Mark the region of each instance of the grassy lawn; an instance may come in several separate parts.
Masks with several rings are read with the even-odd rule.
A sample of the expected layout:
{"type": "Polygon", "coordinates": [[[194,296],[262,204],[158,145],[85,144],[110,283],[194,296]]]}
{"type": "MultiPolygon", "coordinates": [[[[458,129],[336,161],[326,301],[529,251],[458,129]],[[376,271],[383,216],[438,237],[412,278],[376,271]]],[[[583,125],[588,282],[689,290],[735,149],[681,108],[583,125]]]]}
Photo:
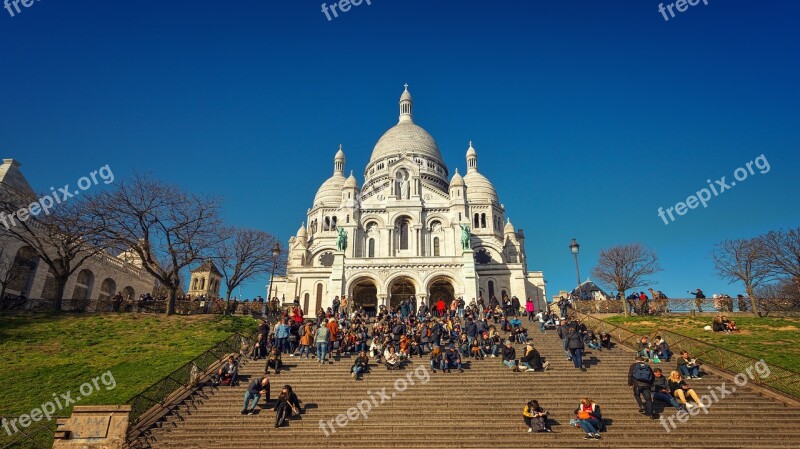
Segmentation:
{"type": "MultiPolygon", "coordinates": [[[[57,395],[71,391],[73,397],[80,395],[79,386],[108,371],[112,373],[99,381],[99,389],[80,401],[80,405],[101,404],[122,404],[138,393],[234,332],[251,333],[258,323],[251,318],[210,316],[172,316],[132,314],[77,315],[42,315],[0,316],[0,351],[3,355],[3,361],[0,365],[0,378],[4,379],[3,393],[0,397],[0,415],[17,415],[28,412],[57,395]],[[107,388],[115,383],[114,389],[107,388]]],[[[70,409],[58,411],[57,415],[69,415],[70,409]]]]}
{"type": "Polygon", "coordinates": [[[738,317],[733,318],[741,332],[730,334],[705,331],[703,327],[711,324],[712,317],[637,317],[611,316],[603,319],[616,325],[625,327],[636,333],[648,335],[659,329],[667,329],[709,343],[759,359],[763,358],[768,364],[780,366],[800,373],[800,318],[772,318],[738,317]]]}

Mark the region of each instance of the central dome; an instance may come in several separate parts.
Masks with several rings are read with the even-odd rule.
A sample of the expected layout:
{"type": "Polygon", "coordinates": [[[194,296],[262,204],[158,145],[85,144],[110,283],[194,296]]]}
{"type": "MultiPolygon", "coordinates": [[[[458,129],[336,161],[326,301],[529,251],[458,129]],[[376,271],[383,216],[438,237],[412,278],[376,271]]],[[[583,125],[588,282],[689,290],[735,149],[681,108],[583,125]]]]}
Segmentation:
{"type": "Polygon", "coordinates": [[[371,155],[370,164],[387,157],[407,152],[433,159],[441,163],[442,157],[438,146],[433,138],[426,130],[410,121],[405,121],[399,123],[385,132],[376,144],[371,155]]]}

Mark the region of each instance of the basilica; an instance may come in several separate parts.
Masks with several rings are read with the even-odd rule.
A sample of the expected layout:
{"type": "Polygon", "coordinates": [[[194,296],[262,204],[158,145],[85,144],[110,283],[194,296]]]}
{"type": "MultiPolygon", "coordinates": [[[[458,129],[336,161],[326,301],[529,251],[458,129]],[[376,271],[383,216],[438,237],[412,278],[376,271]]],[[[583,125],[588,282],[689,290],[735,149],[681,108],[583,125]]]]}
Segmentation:
{"type": "Polygon", "coordinates": [[[333,160],[333,173],[318,189],[303,225],[289,241],[286,276],[276,276],[270,287],[273,296],[299,299],[304,310],[311,313],[330,306],[335,297],[347,297],[350,304],[373,313],[381,306],[393,306],[410,297],[430,304],[442,299],[447,303],[460,296],[468,303],[473,299],[516,295],[522,303],[530,296],[539,310],[545,300],[545,286],[542,271],[529,271],[523,230],[514,228],[491,182],[479,171],[478,154],[471,142],[466,152],[466,173],[450,172],[433,137],[413,121],[413,101],[407,85],[400,98],[398,123],[383,134],[374,146],[361,186],[352,171],[346,176],[344,150],[340,147],[333,160]]]}

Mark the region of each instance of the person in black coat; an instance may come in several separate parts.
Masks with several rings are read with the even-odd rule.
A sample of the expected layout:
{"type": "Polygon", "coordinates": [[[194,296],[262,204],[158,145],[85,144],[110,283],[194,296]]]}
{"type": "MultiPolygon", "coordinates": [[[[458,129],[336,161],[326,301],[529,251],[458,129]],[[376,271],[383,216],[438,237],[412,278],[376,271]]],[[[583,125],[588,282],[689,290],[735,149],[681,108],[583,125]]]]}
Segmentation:
{"type": "Polygon", "coordinates": [[[299,414],[300,412],[300,406],[298,397],[293,391],[291,385],[284,385],[278,398],[274,410],[276,414],[275,428],[281,427],[292,413],[299,414]]]}
{"type": "Polygon", "coordinates": [[[584,346],[582,335],[576,328],[571,327],[566,337],[567,347],[569,351],[575,368],[586,372],[586,368],[582,364],[582,358],[584,346]]]}

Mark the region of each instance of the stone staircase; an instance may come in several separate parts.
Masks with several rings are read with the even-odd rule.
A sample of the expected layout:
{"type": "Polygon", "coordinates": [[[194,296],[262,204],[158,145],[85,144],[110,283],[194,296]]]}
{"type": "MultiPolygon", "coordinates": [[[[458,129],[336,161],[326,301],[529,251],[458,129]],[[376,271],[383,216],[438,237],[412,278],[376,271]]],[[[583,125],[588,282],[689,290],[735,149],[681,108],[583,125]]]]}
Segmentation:
{"type": "MultiPolygon", "coordinates": [[[[552,364],[548,372],[516,373],[501,365],[499,357],[468,361],[464,373],[431,373],[427,356],[410,360],[401,371],[389,371],[377,365],[362,380],[354,381],[348,373],[353,360],[347,356],[324,366],[313,360],[285,357],[286,368],[278,375],[270,375],[273,400],[265,410],[263,399],[255,416],[239,415],[248,379],[262,374],[264,361],[243,362],[241,384],[236,387],[205,387],[202,401],[182,405],[172,414],[167,416],[153,432],[152,448],[246,449],[295,447],[420,448],[442,447],[453,448],[577,448],[594,447],[617,448],[800,448],[800,410],[745,387],[711,405],[708,414],[700,413],[667,432],[662,422],[640,415],[627,383],[627,371],[635,356],[621,347],[608,351],[588,351],[583,360],[588,364],[587,373],[574,369],[561,350],[561,342],[551,330],[544,336],[535,328],[529,334],[538,349],[552,364]],[[601,440],[583,440],[584,432],[568,424],[581,397],[588,396],[601,406],[608,427],[601,440]],[[292,384],[305,412],[290,419],[286,428],[274,429],[275,414],[271,408],[282,384],[292,384]],[[525,402],[535,398],[550,412],[554,433],[527,433],[521,414],[525,402]],[[366,420],[357,407],[365,409],[370,406],[366,420]],[[379,393],[385,387],[385,398],[379,393]]],[[[701,380],[688,381],[701,396],[724,382],[729,390],[733,382],[708,374],[701,380]]],[[[669,405],[661,416],[668,418],[676,413],[669,405]]],[[[674,368],[673,362],[659,365],[667,373],[674,368]]],[[[519,357],[522,345],[515,345],[519,357]]]]}

